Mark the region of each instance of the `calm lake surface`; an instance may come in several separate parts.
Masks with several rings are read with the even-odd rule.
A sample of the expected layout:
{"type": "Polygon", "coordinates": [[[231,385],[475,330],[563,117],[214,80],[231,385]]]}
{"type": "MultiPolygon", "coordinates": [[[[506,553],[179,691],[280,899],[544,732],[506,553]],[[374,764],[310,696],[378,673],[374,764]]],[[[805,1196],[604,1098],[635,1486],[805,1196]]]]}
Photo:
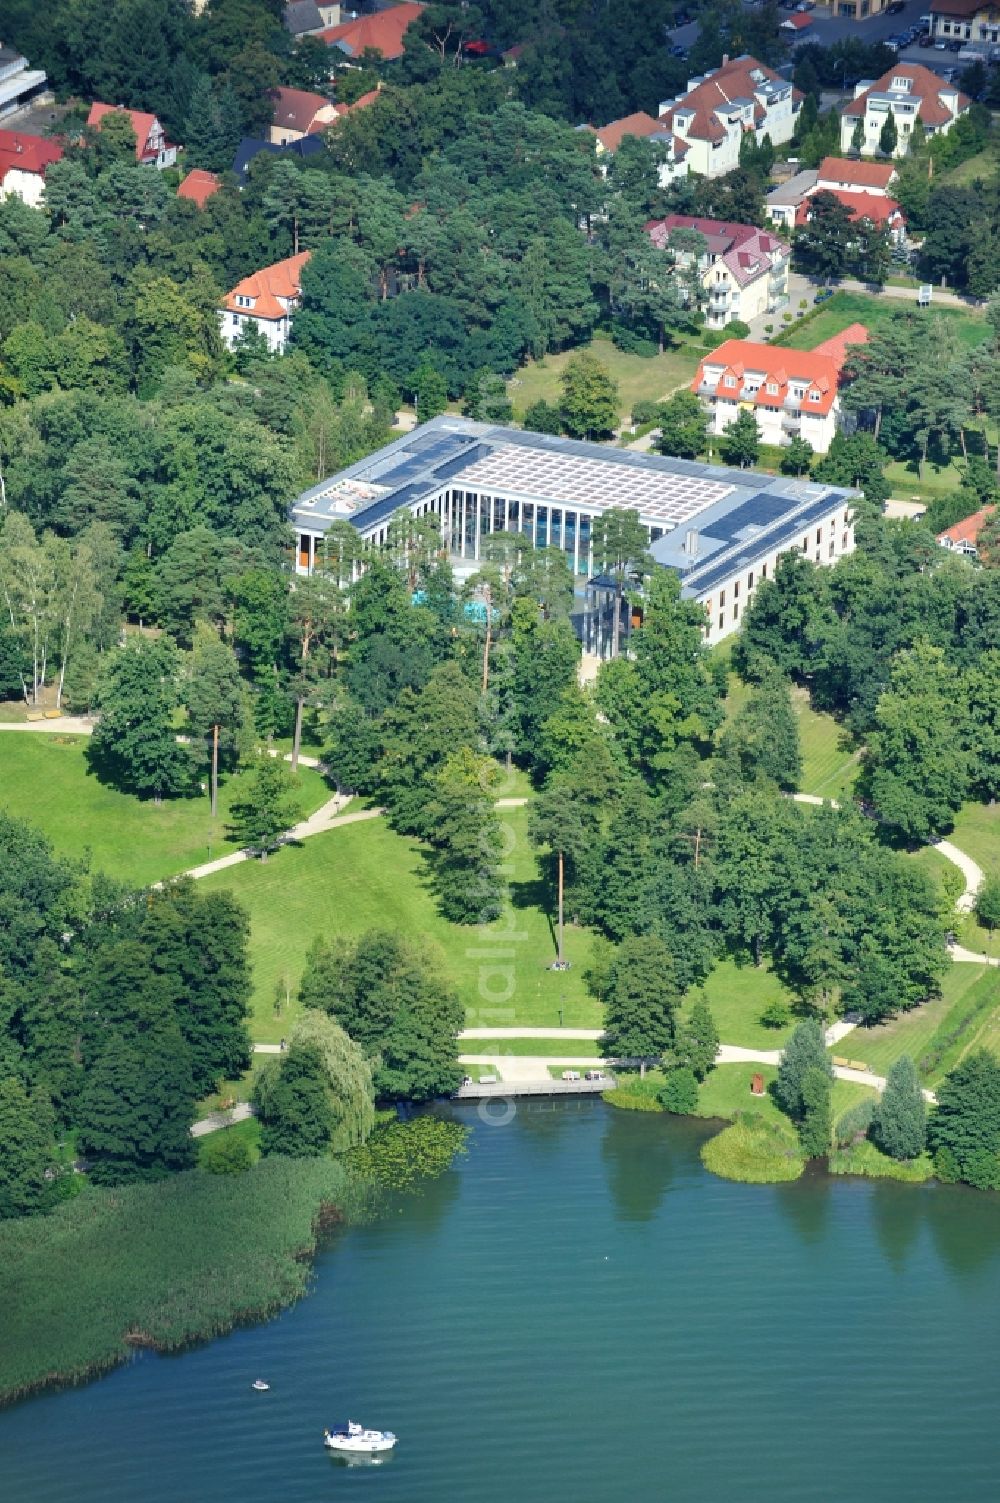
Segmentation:
{"type": "Polygon", "coordinates": [[[703,1125],[621,1112],[584,1101],[532,1104],[505,1127],[484,1126],[473,1109],[457,1109],[474,1129],[468,1158],[420,1197],[401,1199],[386,1220],[345,1234],[319,1258],[312,1295],[278,1319],[175,1358],[146,1357],[87,1387],[36,1399],[0,1414],[0,1497],[13,1503],[304,1503],[347,1498],[365,1503],[588,1503],[651,1499],[678,1503],[994,1501],[1000,1494],[1000,1196],[813,1177],[786,1187],[743,1187],[715,1180],[699,1164],[703,1125]],[[348,1416],[398,1431],[398,1451],[385,1465],[344,1467],[322,1450],[323,1425],[348,1416]],[[274,1385],[264,1396],[249,1390],[258,1375],[274,1385]]]}

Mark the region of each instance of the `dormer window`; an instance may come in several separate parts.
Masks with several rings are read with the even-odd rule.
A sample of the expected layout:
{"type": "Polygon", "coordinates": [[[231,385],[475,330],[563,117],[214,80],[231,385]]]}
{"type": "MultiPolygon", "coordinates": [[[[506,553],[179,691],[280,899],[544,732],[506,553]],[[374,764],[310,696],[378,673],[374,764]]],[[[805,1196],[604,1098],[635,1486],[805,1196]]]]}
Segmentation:
{"type": "Polygon", "coordinates": [[[820,400],[820,393],[816,390],[811,390],[808,394],[808,400],[817,404],[820,400]]]}
{"type": "Polygon", "coordinates": [[[907,77],[902,76],[898,76],[893,78],[891,86],[893,90],[909,93],[912,87],[912,80],[907,77]]]}
{"type": "Polygon", "coordinates": [[[778,387],[777,382],[769,381],[766,388],[768,395],[777,395],[778,391],[778,387]]]}
{"type": "Polygon", "coordinates": [[[734,388],[736,384],[735,376],[727,374],[724,379],[724,385],[728,388],[734,388]]]}

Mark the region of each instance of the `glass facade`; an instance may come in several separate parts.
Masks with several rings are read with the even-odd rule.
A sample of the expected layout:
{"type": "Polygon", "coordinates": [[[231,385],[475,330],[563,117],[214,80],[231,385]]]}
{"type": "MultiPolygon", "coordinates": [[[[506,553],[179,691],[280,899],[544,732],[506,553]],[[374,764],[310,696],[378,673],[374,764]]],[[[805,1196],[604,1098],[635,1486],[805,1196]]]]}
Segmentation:
{"type": "MultiPolygon", "coordinates": [[[[481,553],[482,541],[488,534],[505,530],[520,534],[537,547],[559,547],[566,553],[571,570],[587,578],[592,572],[591,552],[593,535],[593,518],[576,510],[455,489],[447,491],[440,502],[431,504],[430,510],[439,510],[443,520],[444,534],[453,557],[475,560],[481,553]]],[[[663,532],[653,529],[654,538],[663,532]]]]}

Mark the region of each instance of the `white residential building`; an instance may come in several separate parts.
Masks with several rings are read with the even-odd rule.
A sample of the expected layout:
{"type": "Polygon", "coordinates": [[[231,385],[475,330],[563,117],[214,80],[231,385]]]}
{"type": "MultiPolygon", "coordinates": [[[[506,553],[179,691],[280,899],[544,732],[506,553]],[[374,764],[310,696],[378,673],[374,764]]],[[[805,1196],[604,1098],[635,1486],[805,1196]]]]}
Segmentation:
{"type": "Polygon", "coordinates": [[[796,436],[808,441],[816,453],[826,453],[836,432],[840,410],[838,391],[840,374],[849,344],[865,343],[868,331],[861,325],[855,325],[811,352],[739,340],[728,340],[702,359],[691,388],[703,401],[711,416],[711,432],[721,435],[743,410],[753,412],[764,444],[785,446],[796,436]]]}
{"type": "Polygon", "coordinates": [[[774,145],[783,144],[792,138],[803,95],[791,83],[747,54],[732,60],[725,59],[721,67],[702,77],[690,80],[685,94],[659,104],[660,121],[688,146],[688,170],[713,179],[738,168],[741,140],[751,130],[759,144],[767,134],[774,145]]]}
{"type": "Polygon", "coordinates": [[[675,231],[692,230],[703,236],[705,251],[699,258],[698,268],[705,293],[705,317],[709,329],[720,329],[734,320],[749,322],[759,315],[775,311],[787,303],[790,246],[768,231],[751,226],[677,214],[673,214],[661,220],[648,223],[646,229],[655,245],[662,249],[672,248],[680,267],[690,266],[692,254],[671,246],[675,231]]]}
{"type": "Polygon", "coordinates": [[[968,111],[971,101],[954,85],[947,82],[927,68],[919,64],[899,63],[875,82],[863,81],[856,86],[854,99],[844,107],[841,117],[841,150],[855,149],[855,133],[859,120],[862,125],[862,153],[873,156],[878,150],[881,133],[889,114],[893,116],[897,131],[897,144],[894,155],[901,156],[907,152],[911,135],[918,118],[927,135],[946,134],[960,117],[968,111]]]}
{"type": "Polygon", "coordinates": [[[661,188],[688,174],[688,146],[659,120],[641,111],[612,122],[595,130],[597,156],[605,175],[608,165],[600,159],[614,155],[626,136],[648,140],[660,148],[661,159],[658,168],[658,181],[661,188]]]}
{"type": "Polygon", "coordinates": [[[302,269],[310,257],[310,251],[305,251],[249,275],[227,294],[221,310],[221,335],[228,347],[232,349],[248,327],[255,327],[266,340],[271,352],[280,352],[287,342],[293,313],[299,302],[302,269]]]}

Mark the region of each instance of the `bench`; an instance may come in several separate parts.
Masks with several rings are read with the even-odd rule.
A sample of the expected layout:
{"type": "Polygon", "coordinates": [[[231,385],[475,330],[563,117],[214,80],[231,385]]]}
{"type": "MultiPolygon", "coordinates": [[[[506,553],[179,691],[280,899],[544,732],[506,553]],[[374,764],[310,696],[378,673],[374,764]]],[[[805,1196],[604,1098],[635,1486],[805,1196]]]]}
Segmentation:
{"type": "Polygon", "coordinates": [[[62,718],[62,713],[61,709],[51,709],[44,712],[44,718],[50,720],[62,718]]]}
{"type": "Polygon", "coordinates": [[[835,1067],[840,1067],[842,1068],[849,1067],[849,1062],[847,1058],[844,1057],[832,1056],[832,1062],[835,1067]]]}
{"type": "Polygon", "coordinates": [[[43,720],[45,716],[44,712],[40,711],[27,712],[26,719],[29,722],[37,722],[43,720]]]}
{"type": "Polygon", "coordinates": [[[866,1063],[853,1060],[849,1061],[849,1067],[853,1070],[868,1073],[868,1067],[866,1063]]]}

